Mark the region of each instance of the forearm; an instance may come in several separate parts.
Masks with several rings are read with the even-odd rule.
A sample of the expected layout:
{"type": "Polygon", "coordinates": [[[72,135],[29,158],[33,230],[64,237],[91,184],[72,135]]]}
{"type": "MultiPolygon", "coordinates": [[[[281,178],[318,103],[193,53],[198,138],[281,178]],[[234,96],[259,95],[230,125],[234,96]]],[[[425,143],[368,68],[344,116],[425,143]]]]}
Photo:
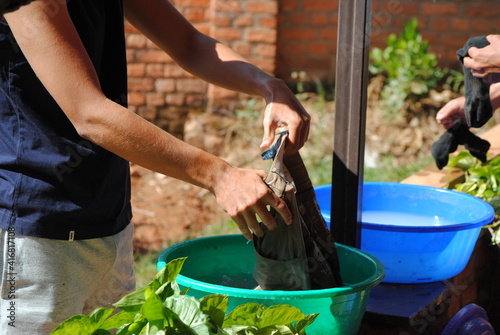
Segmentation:
{"type": "Polygon", "coordinates": [[[493,110],[500,108],[500,83],[495,83],[490,86],[490,99],[493,110]]]}
{"type": "Polygon", "coordinates": [[[216,182],[220,177],[230,166],[225,162],[217,157],[190,145],[180,140],[141,118],[132,112],[109,100],[105,100],[98,108],[91,119],[87,119],[86,124],[76,125],[81,136],[130,161],[154,171],[170,176],[213,191],[216,182]]]}
{"type": "Polygon", "coordinates": [[[225,45],[198,31],[167,1],[147,0],[125,0],[124,5],[127,19],[157,45],[166,52],[182,67],[187,71],[206,81],[225,88],[265,98],[268,102],[272,100],[275,91],[283,88],[284,83],[262,71],[225,45]]]}
{"type": "Polygon", "coordinates": [[[81,136],[126,159],[161,173],[210,189],[214,187],[212,179],[228,165],[221,160],[179,140],[139,117],[132,112],[106,98],[100,87],[98,78],[92,64],[66,11],[62,5],[55,16],[45,9],[45,2],[37,1],[5,16],[21,49],[40,80],[64,112],[81,136]],[[34,35],[24,34],[24,29],[33,17],[37,18],[34,35]]]}

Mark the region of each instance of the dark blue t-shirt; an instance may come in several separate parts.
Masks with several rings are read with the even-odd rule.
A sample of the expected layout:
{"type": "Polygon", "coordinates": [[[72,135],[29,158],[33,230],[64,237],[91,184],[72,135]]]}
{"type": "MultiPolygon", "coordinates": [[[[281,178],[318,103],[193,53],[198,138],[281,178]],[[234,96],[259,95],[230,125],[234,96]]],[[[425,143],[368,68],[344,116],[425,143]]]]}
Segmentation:
{"type": "MultiPolygon", "coordinates": [[[[15,41],[7,24],[0,21],[0,228],[14,230],[18,234],[57,239],[84,239],[108,236],[117,233],[126,227],[131,219],[129,162],[79,136],[69,120],[37,78],[15,41]]],[[[121,0],[68,0],[68,7],[71,17],[97,72],[103,92],[110,99],[126,107],[127,87],[123,8],[121,0]]]]}

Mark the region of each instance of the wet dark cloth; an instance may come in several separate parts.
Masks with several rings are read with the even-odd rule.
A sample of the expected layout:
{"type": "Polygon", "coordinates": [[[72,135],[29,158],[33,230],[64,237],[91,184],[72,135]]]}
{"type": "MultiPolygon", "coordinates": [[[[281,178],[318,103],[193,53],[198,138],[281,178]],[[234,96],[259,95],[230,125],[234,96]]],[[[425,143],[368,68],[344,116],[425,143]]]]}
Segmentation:
{"type": "Polygon", "coordinates": [[[254,235],[254,245],[256,253],[256,265],[254,271],[254,277],[263,290],[301,290],[329,288],[342,286],[337,250],[330,232],[320,212],[313,187],[301,158],[298,153],[290,157],[283,157],[286,134],[282,134],[272,149],[262,155],[266,159],[275,158],[265,182],[275,194],[284,199],[293,216],[293,221],[292,225],[286,225],[284,221],[276,211],[272,210],[277,226],[275,230],[269,231],[265,225],[261,225],[266,234],[260,238],[254,235]]]}
{"type": "Polygon", "coordinates": [[[27,4],[31,3],[33,0],[0,0],[0,15],[17,10],[20,7],[27,4]]]}
{"type": "Polygon", "coordinates": [[[455,152],[459,145],[464,145],[467,150],[475,157],[484,162],[486,162],[486,156],[490,146],[489,142],[473,134],[467,126],[460,120],[456,120],[453,126],[449,129],[432,145],[431,152],[438,168],[441,169],[448,164],[449,154],[455,152]]]}
{"type": "MultiPolygon", "coordinates": [[[[0,229],[14,229],[16,233],[31,236],[58,239],[87,239],[113,235],[124,229],[131,219],[129,162],[97,145],[80,137],[70,121],[38,79],[17,44],[7,24],[0,21],[0,229]]],[[[68,5],[69,13],[96,70],[103,92],[109,99],[126,106],[127,86],[123,8],[121,0],[69,0],[68,5]]]]}
{"type": "MultiPolygon", "coordinates": [[[[491,104],[489,92],[490,84],[479,78],[474,77],[469,69],[463,66],[464,80],[464,93],[466,101],[464,107],[466,119],[469,127],[473,127],[478,128],[482,126],[492,117],[493,109],[491,104]]],[[[462,65],[464,58],[468,56],[468,51],[471,47],[482,48],[490,44],[489,43],[484,35],[469,39],[463,47],[457,51],[457,55],[462,65]]]]}

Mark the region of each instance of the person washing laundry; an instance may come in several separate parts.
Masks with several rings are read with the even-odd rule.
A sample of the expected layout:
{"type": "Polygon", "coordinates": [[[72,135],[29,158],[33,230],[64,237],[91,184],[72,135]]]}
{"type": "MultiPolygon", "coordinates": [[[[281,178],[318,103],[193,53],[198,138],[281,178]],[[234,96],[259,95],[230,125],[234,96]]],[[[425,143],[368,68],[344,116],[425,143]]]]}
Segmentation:
{"type": "Polygon", "coordinates": [[[500,63],[500,35],[476,36],[468,40],[463,48],[457,51],[458,58],[463,63],[464,81],[464,97],[460,97],[450,101],[437,112],[436,119],[447,131],[433,145],[431,151],[437,166],[441,169],[448,164],[448,155],[456,150],[459,144],[463,144],[472,155],[484,162],[486,161],[486,154],[491,144],[470,132],[469,127],[480,128],[492,117],[494,111],[500,107],[500,63]]]}
{"type": "Polygon", "coordinates": [[[181,67],[202,79],[222,87],[260,97],[266,100],[261,148],[272,145],[276,129],[286,126],[290,134],[285,147],[287,156],[296,153],[308,139],[310,116],[284,83],[260,70],[226,46],[198,31],[166,0],[76,0],[10,1],[0,0],[0,7],[6,12],[0,19],[0,217],[0,240],[1,258],[0,335],[47,334],[58,324],[72,315],[86,313],[100,306],[107,307],[135,288],[133,273],[129,162],[210,190],[220,205],[236,223],[247,239],[264,234],[257,217],[272,231],[276,224],[267,207],[274,208],[287,223],[291,223],[291,214],[284,201],[271,192],[264,182],[266,172],[235,167],[220,158],[187,144],[141,118],[127,108],[127,89],[124,17],[173,58],[181,67]]]}
{"type": "MultiPolygon", "coordinates": [[[[481,48],[472,46],[467,50],[468,55],[463,58],[463,66],[468,69],[475,78],[479,78],[491,84],[489,92],[491,104],[494,110],[500,107],[500,78],[500,35],[489,35],[485,37],[488,43],[487,45],[481,48]]],[[[448,102],[444,107],[440,109],[436,116],[436,120],[447,129],[451,128],[454,119],[461,119],[465,122],[465,112],[464,108],[465,102],[465,97],[459,97],[448,102]]]]}

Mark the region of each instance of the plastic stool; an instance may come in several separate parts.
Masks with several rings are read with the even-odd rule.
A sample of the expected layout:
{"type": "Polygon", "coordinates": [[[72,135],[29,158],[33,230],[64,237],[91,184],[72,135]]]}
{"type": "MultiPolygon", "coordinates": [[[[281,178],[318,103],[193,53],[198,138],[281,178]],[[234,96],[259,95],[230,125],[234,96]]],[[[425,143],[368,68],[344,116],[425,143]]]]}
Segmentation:
{"type": "Polygon", "coordinates": [[[495,335],[495,332],[488,320],[485,310],[476,304],[469,304],[461,309],[449,322],[443,331],[441,335],[495,335]]]}

